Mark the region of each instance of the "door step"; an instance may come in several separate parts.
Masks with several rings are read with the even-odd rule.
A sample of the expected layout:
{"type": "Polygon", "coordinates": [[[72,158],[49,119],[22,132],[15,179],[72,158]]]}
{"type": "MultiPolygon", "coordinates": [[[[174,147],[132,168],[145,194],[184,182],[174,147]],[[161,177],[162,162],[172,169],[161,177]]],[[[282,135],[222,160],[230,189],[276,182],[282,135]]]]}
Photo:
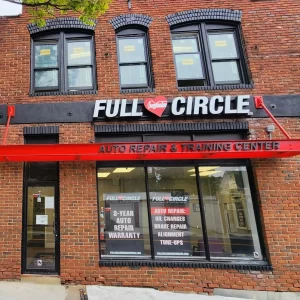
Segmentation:
{"type": "Polygon", "coordinates": [[[32,283],[41,284],[60,285],[61,285],[61,281],[59,276],[55,275],[51,276],[52,275],[41,275],[23,274],[25,275],[21,275],[21,282],[32,283]]]}

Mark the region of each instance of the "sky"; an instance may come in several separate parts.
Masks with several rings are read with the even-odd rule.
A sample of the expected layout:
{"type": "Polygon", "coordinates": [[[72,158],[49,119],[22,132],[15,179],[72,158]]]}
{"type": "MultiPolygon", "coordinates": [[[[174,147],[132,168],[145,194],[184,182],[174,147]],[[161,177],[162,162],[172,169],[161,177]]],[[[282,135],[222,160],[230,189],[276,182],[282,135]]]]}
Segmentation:
{"type": "Polygon", "coordinates": [[[3,16],[16,16],[21,14],[22,12],[22,6],[20,5],[14,4],[1,0],[0,1],[0,17],[3,16]]]}

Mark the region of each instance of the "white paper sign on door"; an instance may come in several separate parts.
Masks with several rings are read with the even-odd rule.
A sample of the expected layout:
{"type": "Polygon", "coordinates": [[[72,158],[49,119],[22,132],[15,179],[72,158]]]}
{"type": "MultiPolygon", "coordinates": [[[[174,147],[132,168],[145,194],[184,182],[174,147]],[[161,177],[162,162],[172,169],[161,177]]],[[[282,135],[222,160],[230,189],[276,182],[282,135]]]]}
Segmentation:
{"type": "Polygon", "coordinates": [[[36,225],[48,225],[48,215],[36,215],[36,225]]]}
{"type": "Polygon", "coordinates": [[[54,197],[50,196],[52,197],[48,196],[45,196],[45,209],[54,209],[54,197]]]}

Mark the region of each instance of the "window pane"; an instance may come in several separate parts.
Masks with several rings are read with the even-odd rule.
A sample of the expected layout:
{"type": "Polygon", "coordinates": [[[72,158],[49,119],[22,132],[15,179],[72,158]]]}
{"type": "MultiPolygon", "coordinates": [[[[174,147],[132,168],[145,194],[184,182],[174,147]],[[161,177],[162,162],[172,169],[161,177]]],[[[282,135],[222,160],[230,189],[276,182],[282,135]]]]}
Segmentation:
{"type": "Polygon", "coordinates": [[[57,67],[58,63],[57,45],[49,44],[44,44],[42,45],[35,45],[35,67],[41,68],[52,67],[57,67]]]}
{"type": "Polygon", "coordinates": [[[49,181],[53,181],[58,180],[58,163],[54,162],[32,162],[28,163],[25,163],[28,178],[29,182],[30,180],[49,181]]]}
{"type": "Polygon", "coordinates": [[[127,39],[118,39],[118,44],[120,63],[137,62],[145,62],[146,60],[145,56],[144,43],[144,39],[142,38],[129,38],[127,39]]]}
{"type": "Polygon", "coordinates": [[[150,199],[154,246],[154,256],[159,257],[167,256],[174,257],[194,257],[205,256],[204,246],[203,242],[201,221],[197,188],[196,177],[191,175],[195,172],[193,167],[148,167],[150,199]]]}
{"type": "Polygon", "coordinates": [[[233,33],[228,33],[224,34],[210,34],[208,35],[209,39],[209,43],[211,52],[212,59],[237,58],[237,51],[235,42],[234,35],[233,33]]]}
{"type": "Polygon", "coordinates": [[[27,233],[26,246],[26,269],[33,269],[37,270],[46,269],[50,272],[55,272],[56,269],[55,260],[57,253],[55,250],[55,232],[54,228],[56,219],[55,214],[56,211],[55,206],[55,190],[54,186],[47,186],[39,185],[34,187],[30,186],[27,189],[27,210],[26,214],[27,224],[26,229],[27,233]]]}
{"type": "Polygon", "coordinates": [[[75,87],[73,88],[80,87],[92,87],[92,68],[90,67],[87,67],[83,68],[72,68],[68,69],[68,72],[69,88],[75,87]]]}
{"type": "Polygon", "coordinates": [[[41,87],[54,87],[58,86],[58,70],[51,70],[47,71],[35,71],[35,86],[36,88],[41,87]]]}
{"type": "Polygon", "coordinates": [[[234,82],[239,83],[240,81],[240,77],[237,62],[235,61],[228,61],[226,62],[213,62],[212,65],[213,69],[214,79],[216,83],[230,82],[234,82]]]}
{"type": "Polygon", "coordinates": [[[145,65],[132,65],[130,66],[120,66],[121,85],[129,85],[133,86],[138,85],[142,85],[147,86],[147,82],[146,67],[145,65]]]}
{"type": "Polygon", "coordinates": [[[177,77],[179,79],[189,79],[204,78],[200,56],[200,54],[181,54],[175,56],[176,63],[177,77]]]}
{"type": "Polygon", "coordinates": [[[124,257],[133,256],[151,256],[149,233],[147,202],[146,198],[145,177],[144,168],[139,168],[130,167],[126,168],[97,168],[98,185],[100,224],[100,239],[101,255],[104,256],[124,257]]]}
{"type": "Polygon", "coordinates": [[[184,53],[199,52],[199,46],[197,35],[191,35],[189,36],[182,36],[184,37],[177,36],[173,36],[172,44],[174,53],[184,53]]]}
{"type": "Polygon", "coordinates": [[[257,258],[262,259],[254,213],[246,167],[225,167],[212,166],[208,167],[200,167],[201,184],[205,209],[206,222],[209,242],[209,246],[211,257],[232,257],[257,258]]]}
{"type": "Polygon", "coordinates": [[[68,48],[68,65],[74,65],[91,64],[91,41],[70,42],[70,40],[67,44],[68,48]]]}

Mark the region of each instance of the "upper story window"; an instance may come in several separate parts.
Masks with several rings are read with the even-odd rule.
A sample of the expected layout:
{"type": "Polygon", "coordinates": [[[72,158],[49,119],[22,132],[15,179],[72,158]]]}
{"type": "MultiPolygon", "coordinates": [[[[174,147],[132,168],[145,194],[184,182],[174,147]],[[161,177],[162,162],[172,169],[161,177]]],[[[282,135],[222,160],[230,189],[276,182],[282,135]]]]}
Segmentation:
{"type": "Polygon", "coordinates": [[[121,90],[128,89],[136,89],[153,88],[153,80],[151,68],[151,64],[149,46],[149,42],[147,32],[139,29],[125,29],[117,33],[117,46],[118,56],[119,72],[120,84],[121,90]]]}
{"type": "Polygon", "coordinates": [[[32,41],[31,78],[31,90],[33,93],[40,92],[61,92],[66,93],[76,91],[96,90],[95,54],[93,35],[87,33],[57,32],[59,33],[45,34],[34,37],[32,41]]]}
{"type": "Polygon", "coordinates": [[[175,63],[176,67],[177,81],[178,87],[210,86],[225,85],[230,85],[249,84],[249,79],[241,43],[238,27],[225,24],[201,23],[202,24],[180,27],[172,30],[172,44],[175,63]]]}

